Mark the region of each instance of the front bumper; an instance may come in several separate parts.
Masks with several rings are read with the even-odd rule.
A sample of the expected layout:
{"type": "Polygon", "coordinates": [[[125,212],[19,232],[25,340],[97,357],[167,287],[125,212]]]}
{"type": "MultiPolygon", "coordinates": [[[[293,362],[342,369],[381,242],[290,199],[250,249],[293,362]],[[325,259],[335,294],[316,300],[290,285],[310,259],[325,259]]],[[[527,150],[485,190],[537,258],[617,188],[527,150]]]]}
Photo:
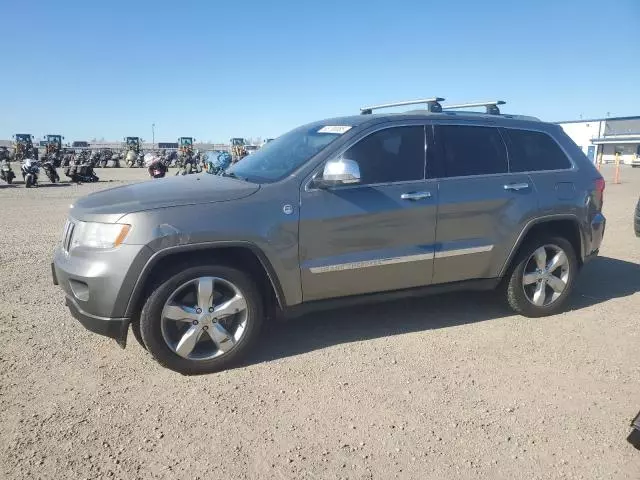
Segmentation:
{"type": "Polygon", "coordinates": [[[83,311],[72,298],[67,296],[65,302],[70,311],[71,315],[76,319],[87,329],[92,332],[115,339],[118,344],[123,348],[126,346],[127,333],[130,320],[129,318],[108,318],[91,315],[83,311]]]}
{"type": "Polygon", "coordinates": [[[55,251],[52,266],[53,283],[60,286],[64,291],[67,305],[73,317],[90,331],[116,339],[120,345],[124,346],[130,319],[126,312],[129,300],[141,268],[151,256],[153,252],[147,246],[133,245],[122,245],[115,249],[100,251],[76,248],[69,254],[59,246],[55,251]]]}

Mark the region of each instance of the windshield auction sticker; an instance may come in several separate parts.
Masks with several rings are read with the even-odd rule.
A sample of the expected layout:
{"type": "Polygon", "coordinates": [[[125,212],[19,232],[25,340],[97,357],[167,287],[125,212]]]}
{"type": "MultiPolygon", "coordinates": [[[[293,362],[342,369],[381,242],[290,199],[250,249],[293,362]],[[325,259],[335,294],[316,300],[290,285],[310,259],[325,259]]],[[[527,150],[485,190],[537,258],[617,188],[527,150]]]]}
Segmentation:
{"type": "Polygon", "coordinates": [[[319,129],[318,132],[319,133],[339,134],[343,134],[350,130],[353,127],[349,126],[334,126],[328,125],[330,126],[325,126],[319,129]]]}

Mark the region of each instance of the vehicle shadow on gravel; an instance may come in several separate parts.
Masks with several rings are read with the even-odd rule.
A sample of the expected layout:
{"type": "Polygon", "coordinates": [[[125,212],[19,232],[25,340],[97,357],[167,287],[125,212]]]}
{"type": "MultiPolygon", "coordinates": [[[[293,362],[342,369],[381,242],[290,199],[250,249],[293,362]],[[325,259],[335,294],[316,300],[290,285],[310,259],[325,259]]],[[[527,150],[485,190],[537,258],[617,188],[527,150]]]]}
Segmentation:
{"type": "MultiPolygon", "coordinates": [[[[433,329],[438,329],[496,319],[514,315],[498,292],[460,292],[456,293],[428,296],[313,313],[285,322],[272,322],[266,326],[263,336],[253,352],[246,360],[245,365],[264,362],[309,352],[330,346],[433,329]]],[[[640,291],[640,265],[608,257],[598,257],[584,267],[580,275],[567,309],[577,310],[615,298],[628,296],[640,291]]]]}
{"type": "Polygon", "coordinates": [[[629,296],[640,291],[640,264],[608,257],[597,257],[590,262],[586,264],[579,276],[569,305],[570,309],[580,309],[612,299],[629,296]]]}
{"type": "MultiPolygon", "coordinates": [[[[72,183],[64,182],[59,183],[40,183],[35,187],[31,187],[35,189],[54,187],[67,187],[72,185],[72,183]]],[[[10,185],[0,185],[0,187],[21,187],[25,188],[25,181],[17,181],[10,185]]]]}

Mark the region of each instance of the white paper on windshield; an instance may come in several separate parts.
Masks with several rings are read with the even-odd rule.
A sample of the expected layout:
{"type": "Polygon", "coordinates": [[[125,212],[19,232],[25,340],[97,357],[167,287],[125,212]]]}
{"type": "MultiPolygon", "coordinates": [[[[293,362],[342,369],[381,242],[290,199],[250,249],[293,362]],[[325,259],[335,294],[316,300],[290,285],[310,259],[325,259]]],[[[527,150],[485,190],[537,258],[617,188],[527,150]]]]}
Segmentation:
{"type": "Polygon", "coordinates": [[[318,133],[343,134],[345,133],[353,127],[350,126],[336,126],[328,125],[330,126],[325,126],[318,130],[318,133]]]}

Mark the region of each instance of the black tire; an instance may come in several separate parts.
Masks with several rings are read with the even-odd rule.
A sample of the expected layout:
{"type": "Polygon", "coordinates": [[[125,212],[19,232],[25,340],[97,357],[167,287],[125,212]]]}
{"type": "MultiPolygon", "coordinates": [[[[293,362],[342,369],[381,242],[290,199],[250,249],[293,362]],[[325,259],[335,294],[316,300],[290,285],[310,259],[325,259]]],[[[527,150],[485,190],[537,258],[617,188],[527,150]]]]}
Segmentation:
{"type": "Polygon", "coordinates": [[[185,170],[186,174],[191,174],[192,172],[192,166],[191,164],[187,164],[185,167],[185,170]]]}
{"type": "Polygon", "coordinates": [[[32,185],[32,180],[33,176],[31,174],[27,174],[25,178],[25,186],[26,188],[30,188],[32,185]]]}
{"type": "Polygon", "coordinates": [[[561,312],[572,291],[579,268],[578,262],[575,251],[571,243],[564,238],[544,235],[540,235],[527,241],[520,249],[509,274],[506,291],[507,301],[514,311],[524,316],[534,318],[552,315],[561,312]],[[539,248],[548,245],[557,246],[565,252],[569,265],[569,274],[565,288],[557,299],[548,305],[536,306],[526,296],[523,283],[523,275],[528,262],[532,254],[539,248]]]}
{"type": "Polygon", "coordinates": [[[11,175],[9,175],[6,180],[7,184],[11,185],[13,181],[13,176],[11,175]]]}
{"type": "Polygon", "coordinates": [[[257,287],[253,280],[246,274],[234,268],[220,265],[196,266],[184,265],[172,274],[168,274],[151,293],[147,299],[140,315],[140,326],[142,341],[153,358],[164,367],[186,375],[211,373],[229,368],[240,361],[248,352],[252,344],[258,336],[263,322],[263,303],[257,287]],[[161,313],[165,303],[173,292],[180,286],[189,281],[204,276],[209,276],[222,278],[236,285],[240,290],[246,301],[248,314],[245,332],[233,349],[226,353],[212,359],[195,361],[181,357],[172,351],[166,343],[162,335],[161,324],[161,313]]]}
{"type": "Polygon", "coordinates": [[[139,320],[135,320],[137,321],[132,321],[130,325],[133,336],[143,349],[147,350],[147,348],[143,340],[141,331],[140,322],[139,320]]]}

